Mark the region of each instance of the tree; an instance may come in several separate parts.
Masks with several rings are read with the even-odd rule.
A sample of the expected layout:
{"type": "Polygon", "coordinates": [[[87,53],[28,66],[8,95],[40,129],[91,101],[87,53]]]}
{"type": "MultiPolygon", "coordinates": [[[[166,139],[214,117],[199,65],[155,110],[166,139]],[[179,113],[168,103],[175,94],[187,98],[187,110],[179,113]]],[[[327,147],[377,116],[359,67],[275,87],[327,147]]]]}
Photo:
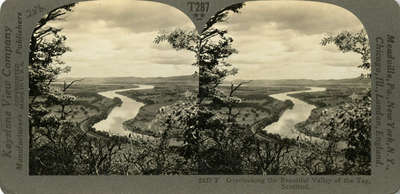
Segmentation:
{"type": "MultiPolygon", "coordinates": [[[[321,126],[332,131],[336,131],[341,134],[345,134],[344,138],[347,142],[347,146],[344,150],[346,160],[344,164],[344,167],[341,173],[346,174],[359,174],[366,175],[371,173],[371,107],[372,101],[370,88],[368,88],[366,94],[359,99],[349,103],[347,103],[337,108],[335,115],[324,115],[323,120],[327,121],[321,123],[321,126]]],[[[370,73],[363,77],[370,77],[371,75],[370,71],[371,67],[370,60],[370,49],[368,37],[365,31],[361,30],[360,32],[354,33],[344,31],[335,36],[330,35],[322,39],[321,44],[325,46],[332,43],[336,45],[341,52],[354,52],[360,54],[362,62],[358,67],[366,70],[370,73]]]]}
{"type": "MultiPolygon", "coordinates": [[[[184,155],[195,163],[195,172],[202,174],[209,173],[210,170],[217,171],[221,169],[217,165],[227,162],[221,159],[228,155],[222,157],[213,154],[222,154],[225,148],[222,142],[227,134],[227,127],[224,122],[215,114],[215,110],[229,103],[235,103],[240,102],[240,99],[225,94],[218,88],[225,78],[230,75],[234,75],[238,72],[236,68],[232,68],[231,64],[224,60],[238,51],[231,46],[233,39],[227,35],[228,31],[215,28],[215,24],[227,21],[229,13],[238,13],[244,4],[240,3],[229,6],[217,12],[205,25],[199,35],[195,30],[190,31],[179,29],[167,34],[161,34],[156,37],[154,42],[157,44],[164,41],[168,42],[175,50],[186,50],[194,53],[196,57],[194,65],[199,68],[199,91],[197,97],[196,111],[193,116],[196,123],[191,127],[184,129],[183,134],[185,143],[184,146],[184,155]]],[[[218,172],[223,173],[223,170],[218,172]]]]}
{"type": "Polygon", "coordinates": [[[64,72],[68,72],[70,68],[68,67],[61,67],[64,63],[58,58],[70,50],[64,43],[67,38],[59,33],[63,29],[50,26],[48,24],[53,21],[59,20],[68,12],[72,12],[72,7],[76,4],[70,4],[62,7],[51,10],[48,14],[41,18],[33,30],[30,41],[29,64],[29,89],[30,87],[29,96],[30,100],[29,109],[29,117],[30,123],[29,132],[30,138],[29,142],[31,148],[34,143],[34,128],[38,128],[40,126],[40,121],[43,116],[50,112],[44,106],[42,101],[38,101],[38,97],[45,97],[45,96],[53,93],[51,85],[56,79],[58,75],[64,72]]]}
{"type": "Polygon", "coordinates": [[[372,101],[369,93],[362,98],[350,103],[346,103],[338,107],[337,111],[331,115],[324,115],[324,121],[321,126],[335,134],[328,136],[328,140],[339,142],[341,140],[345,140],[347,147],[343,150],[345,155],[346,160],[341,174],[352,174],[367,175],[371,173],[371,105],[372,101]]]}
{"type": "Polygon", "coordinates": [[[282,158],[283,151],[287,144],[283,144],[268,142],[252,132],[247,125],[241,124],[237,121],[240,112],[233,109],[242,101],[234,94],[245,82],[232,83],[227,92],[221,85],[226,77],[236,75],[238,70],[225,60],[239,51],[232,47],[233,38],[228,35],[228,30],[216,28],[215,25],[222,22],[227,22],[229,14],[238,12],[245,5],[241,3],[229,6],[219,11],[208,21],[199,34],[197,32],[178,29],[172,32],[158,35],[155,40],[156,45],[166,40],[175,50],[185,50],[195,53],[196,59],[193,64],[199,68],[199,90],[196,101],[189,106],[179,103],[165,108],[170,112],[174,112],[175,116],[167,118],[180,125],[171,127],[180,129],[184,143],[179,153],[188,161],[192,174],[242,174],[246,173],[263,174],[277,174],[279,170],[279,162],[282,158]],[[248,149],[254,146],[261,149],[248,149]]]}
{"type": "Polygon", "coordinates": [[[72,11],[75,4],[70,4],[52,10],[47,14],[41,18],[33,30],[30,41],[29,66],[29,85],[30,89],[29,94],[30,101],[29,108],[29,120],[30,174],[42,175],[91,174],[106,174],[110,172],[109,168],[111,161],[111,157],[115,154],[117,149],[121,144],[117,137],[112,137],[102,140],[90,139],[86,134],[77,129],[81,126],[77,123],[67,119],[68,114],[67,107],[75,103],[76,97],[71,95],[66,94],[68,89],[79,80],[75,80],[69,83],[65,82],[62,88],[52,86],[60,74],[70,71],[69,66],[64,66],[64,62],[60,60],[61,56],[71,50],[65,44],[66,36],[61,34],[62,28],[50,26],[52,22],[62,20],[64,15],[72,11]],[[88,163],[88,169],[81,166],[88,163]],[[86,159],[89,158],[90,162],[86,159]]]}
{"type": "Polygon", "coordinates": [[[167,34],[162,34],[157,36],[154,41],[157,45],[161,42],[166,41],[176,50],[186,50],[192,52],[196,55],[196,61],[193,65],[199,67],[199,103],[203,102],[207,97],[216,98],[214,94],[218,93],[216,90],[217,88],[227,76],[237,74],[237,68],[229,68],[233,66],[224,60],[238,51],[230,46],[232,45],[233,39],[227,35],[228,31],[215,28],[215,24],[227,21],[228,17],[231,12],[235,13],[239,13],[239,10],[245,5],[242,3],[229,6],[217,12],[206,24],[199,35],[195,30],[190,31],[179,29],[167,34]]]}
{"type": "Polygon", "coordinates": [[[338,48],[338,49],[344,53],[349,52],[354,52],[360,54],[362,62],[358,67],[369,71],[366,75],[363,76],[367,77],[371,76],[370,75],[370,70],[371,66],[370,61],[371,54],[370,49],[369,42],[367,34],[364,30],[360,30],[359,32],[354,33],[347,31],[340,32],[340,33],[335,36],[331,35],[329,35],[325,37],[321,40],[321,46],[325,46],[329,44],[335,44],[338,48]]]}
{"type": "Polygon", "coordinates": [[[68,144],[66,137],[68,131],[63,129],[73,127],[74,123],[64,121],[65,106],[73,103],[75,97],[69,96],[63,96],[63,93],[58,90],[54,89],[51,85],[56,79],[59,74],[69,71],[69,67],[61,67],[64,63],[58,59],[59,57],[70,50],[65,44],[66,37],[60,34],[61,28],[52,27],[48,24],[54,21],[59,20],[68,12],[70,12],[74,4],[70,4],[62,7],[51,10],[48,14],[41,18],[33,30],[30,41],[29,66],[29,96],[30,100],[29,109],[29,136],[30,158],[30,171],[36,173],[54,173],[55,168],[62,172],[72,170],[72,151],[62,146],[68,144]],[[59,118],[49,107],[55,105],[63,104],[65,102],[61,111],[62,118],[59,118]],[[54,170],[42,170],[45,168],[54,170]],[[56,158],[63,158],[61,161],[56,158]],[[60,157],[55,157],[57,153],[60,157]]]}

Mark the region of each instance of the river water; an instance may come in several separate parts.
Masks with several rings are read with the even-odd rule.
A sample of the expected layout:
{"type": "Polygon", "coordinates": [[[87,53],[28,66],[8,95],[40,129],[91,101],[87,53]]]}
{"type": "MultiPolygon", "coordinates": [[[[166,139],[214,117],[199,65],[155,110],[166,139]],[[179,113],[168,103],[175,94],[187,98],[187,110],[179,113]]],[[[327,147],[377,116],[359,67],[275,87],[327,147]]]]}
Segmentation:
{"type": "MultiPolygon", "coordinates": [[[[263,129],[269,133],[278,134],[282,137],[291,138],[304,137],[308,137],[294,128],[296,124],[307,120],[315,106],[293,97],[288,96],[291,94],[326,91],[326,88],[316,87],[309,87],[309,90],[296,91],[276,94],[270,96],[278,100],[284,101],[288,100],[292,101],[294,105],[292,109],[287,109],[281,116],[278,121],[273,123],[269,125],[263,129]]],[[[317,138],[313,137],[312,139],[319,141],[322,141],[317,138]]]]}
{"type": "Polygon", "coordinates": [[[97,123],[93,126],[96,130],[101,131],[107,132],[113,135],[123,136],[127,136],[131,135],[138,136],[138,134],[132,132],[124,129],[123,124],[124,121],[129,120],[133,118],[138,114],[139,110],[144,104],[136,101],[128,97],[121,95],[117,94],[117,92],[120,92],[132,90],[136,90],[153,89],[155,86],[147,85],[137,85],[137,88],[133,88],[114,90],[110,91],[100,92],[99,94],[105,97],[112,99],[116,97],[121,99],[122,103],[120,107],[115,107],[109,114],[107,118],[97,123]]]}
{"type": "MultiPolygon", "coordinates": [[[[101,92],[99,94],[105,97],[112,99],[116,97],[120,98],[122,102],[121,106],[115,108],[111,111],[106,119],[96,123],[93,127],[97,130],[107,132],[113,135],[124,136],[139,136],[146,139],[150,138],[149,136],[141,135],[132,132],[128,130],[124,129],[123,122],[124,122],[133,118],[137,115],[140,109],[145,104],[135,101],[135,100],[125,96],[116,93],[131,90],[137,90],[152,89],[155,87],[151,85],[137,85],[137,88],[133,88],[123,89],[101,92]]],[[[326,91],[326,88],[316,87],[309,87],[309,89],[300,91],[288,92],[271,95],[270,96],[280,101],[291,100],[294,105],[291,109],[287,109],[281,116],[278,121],[269,125],[263,129],[269,133],[278,134],[282,137],[291,138],[295,138],[299,137],[304,138],[311,138],[295,129],[296,124],[307,120],[315,106],[298,99],[288,96],[291,94],[326,91]]],[[[320,142],[324,140],[314,137],[311,140],[320,142]]]]}
{"type": "MultiPolygon", "coordinates": [[[[131,90],[139,90],[152,89],[155,87],[151,85],[137,85],[137,88],[133,88],[114,90],[102,92],[98,94],[111,99],[116,97],[121,99],[122,103],[121,106],[115,107],[109,114],[106,119],[96,123],[93,127],[97,130],[107,132],[114,135],[124,136],[135,135],[131,131],[125,130],[122,123],[133,118],[137,115],[140,109],[144,104],[128,97],[116,93],[131,90]]],[[[293,108],[285,111],[277,122],[271,124],[263,129],[268,132],[278,134],[283,137],[292,138],[297,138],[297,136],[302,136],[304,135],[294,128],[297,123],[305,121],[310,115],[312,110],[316,107],[298,99],[288,96],[290,94],[326,91],[326,88],[314,87],[310,87],[310,89],[306,90],[282,93],[272,95],[270,96],[281,101],[290,100],[294,103],[293,108]]]]}

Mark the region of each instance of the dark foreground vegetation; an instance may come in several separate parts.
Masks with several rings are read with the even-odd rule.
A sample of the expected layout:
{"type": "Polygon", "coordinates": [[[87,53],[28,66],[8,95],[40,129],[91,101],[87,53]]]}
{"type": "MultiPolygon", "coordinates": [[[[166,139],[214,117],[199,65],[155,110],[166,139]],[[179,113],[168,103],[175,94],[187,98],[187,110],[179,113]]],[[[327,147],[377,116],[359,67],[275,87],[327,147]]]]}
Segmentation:
{"type": "MultiPolygon", "coordinates": [[[[339,86],[327,88],[327,91],[323,92],[306,93],[294,94],[292,96],[300,99],[316,106],[317,107],[311,113],[310,117],[305,121],[297,124],[296,129],[309,136],[317,137],[327,139],[328,132],[330,127],[321,127],[321,123],[326,122],[326,118],[332,117],[345,116],[339,114],[342,110],[346,110],[347,116],[357,114],[361,114],[357,116],[364,119],[370,119],[370,93],[369,87],[367,84],[363,87],[339,86]],[[364,104],[365,107],[358,107],[364,104]],[[358,112],[351,112],[356,111],[358,112]]],[[[344,131],[338,129],[338,133],[341,133],[338,138],[343,141],[347,138],[344,131]]],[[[370,125],[367,121],[361,126],[370,125]]]]}
{"type": "MultiPolygon", "coordinates": [[[[371,173],[370,138],[370,91],[350,101],[346,99],[342,102],[323,93],[311,95],[299,95],[298,97],[324,108],[335,107],[318,116],[321,121],[314,127],[326,130],[325,140],[320,142],[313,141],[308,138],[289,139],[257,130],[250,130],[248,126],[258,122],[261,127],[277,119],[284,110],[293,106],[290,101],[282,102],[269,98],[266,93],[254,92],[254,88],[246,87],[246,82],[233,82],[226,86],[222,86],[226,77],[236,75],[238,70],[224,60],[239,52],[232,47],[233,38],[229,36],[227,30],[216,28],[215,24],[228,21],[228,15],[238,13],[245,4],[236,4],[219,11],[205,25],[201,32],[177,29],[173,31],[159,34],[154,41],[155,45],[165,41],[177,50],[186,50],[195,54],[194,64],[198,69],[198,87],[193,94],[184,84],[175,84],[184,87],[157,87],[154,91],[124,92],[123,94],[147,103],[138,119],[143,119],[148,115],[156,113],[152,120],[159,128],[156,136],[112,136],[106,133],[99,135],[90,130],[82,130],[82,119],[87,116],[97,115],[101,119],[114,106],[121,103],[116,99],[105,99],[94,93],[107,88],[121,86],[104,86],[100,84],[84,93],[79,89],[74,88],[80,80],[69,80],[57,87],[53,84],[59,75],[69,71],[58,58],[70,49],[64,45],[66,37],[61,34],[62,29],[48,25],[51,20],[58,19],[72,10],[73,4],[52,10],[40,20],[33,32],[30,43],[29,84],[30,89],[29,120],[29,175],[202,175],[211,174],[240,175],[245,174],[268,175],[367,175],[371,173]],[[338,142],[345,140],[346,148],[338,148],[338,142]],[[324,101],[330,97],[332,101],[324,101]],[[320,99],[324,99],[323,105],[320,99]]],[[[363,55],[361,68],[369,69],[369,49],[365,32],[355,34],[344,32],[336,36],[328,37],[322,41],[322,45],[333,43],[345,52],[353,51],[363,55]]],[[[264,87],[266,91],[280,92],[289,88],[272,88],[264,87]]],[[[133,83],[116,78],[112,78],[121,85],[133,83]]],[[[189,83],[180,78],[173,78],[178,83],[189,83]]],[[[133,78],[142,84],[144,79],[133,78]]],[[[341,94],[345,95],[334,91],[331,95],[341,94]]],[[[152,80],[154,84],[163,82],[152,80]]],[[[144,126],[139,122],[137,128],[144,126]]]]}

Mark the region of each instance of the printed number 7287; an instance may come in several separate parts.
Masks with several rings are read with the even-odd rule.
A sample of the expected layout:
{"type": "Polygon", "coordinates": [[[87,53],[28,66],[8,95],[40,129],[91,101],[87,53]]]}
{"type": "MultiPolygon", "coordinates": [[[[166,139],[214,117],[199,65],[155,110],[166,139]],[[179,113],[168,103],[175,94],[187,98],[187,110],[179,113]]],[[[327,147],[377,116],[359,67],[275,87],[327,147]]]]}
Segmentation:
{"type": "Polygon", "coordinates": [[[190,11],[193,12],[208,12],[209,8],[209,2],[187,2],[188,6],[190,6],[190,11]]]}

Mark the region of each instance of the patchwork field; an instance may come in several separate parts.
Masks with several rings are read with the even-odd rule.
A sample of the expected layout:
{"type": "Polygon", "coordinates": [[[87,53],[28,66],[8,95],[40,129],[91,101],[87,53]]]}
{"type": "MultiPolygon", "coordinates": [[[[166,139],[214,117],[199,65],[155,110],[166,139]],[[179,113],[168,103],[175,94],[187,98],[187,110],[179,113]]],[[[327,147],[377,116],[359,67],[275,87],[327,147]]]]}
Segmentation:
{"type": "MultiPolygon", "coordinates": [[[[155,136],[160,136],[159,127],[154,126],[156,116],[159,110],[164,106],[171,105],[183,99],[188,95],[196,95],[198,86],[195,80],[191,77],[181,78],[177,77],[170,80],[166,78],[129,79],[126,80],[114,78],[97,80],[95,79],[90,79],[74,85],[68,89],[68,94],[75,96],[77,100],[75,104],[68,107],[68,119],[81,123],[81,127],[94,133],[96,130],[91,127],[96,123],[105,119],[112,109],[122,103],[119,98],[110,99],[97,94],[99,92],[137,87],[132,82],[137,81],[141,84],[151,84],[155,89],[131,90],[117,93],[128,97],[144,104],[135,117],[123,122],[125,129],[138,133],[155,136]]],[[[329,109],[333,109],[337,106],[347,102],[350,102],[356,98],[365,94],[368,87],[368,82],[356,80],[353,85],[349,84],[356,79],[349,79],[341,82],[337,81],[325,82],[306,81],[302,82],[294,80],[290,81],[258,81],[244,85],[234,94],[243,100],[233,110],[237,117],[237,121],[242,125],[254,131],[259,131],[274,122],[276,122],[284,111],[291,108],[294,104],[289,100],[284,101],[276,100],[268,95],[293,91],[306,90],[307,84],[328,88],[323,92],[301,93],[289,95],[316,106],[308,120],[297,125],[299,130],[306,128],[311,128],[317,124],[323,110],[329,109]],[[262,86],[264,82],[272,86],[262,86]]],[[[223,91],[228,92],[230,88],[225,85],[221,87],[223,91]]],[[[218,111],[228,111],[228,108],[222,108],[218,111]]],[[[312,136],[318,136],[319,132],[315,131],[312,136]]],[[[62,84],[57,84],[58,87],[62,87],[62,84]]],[[[56,110],[59,107],[52,107],[56,110]]]]}

